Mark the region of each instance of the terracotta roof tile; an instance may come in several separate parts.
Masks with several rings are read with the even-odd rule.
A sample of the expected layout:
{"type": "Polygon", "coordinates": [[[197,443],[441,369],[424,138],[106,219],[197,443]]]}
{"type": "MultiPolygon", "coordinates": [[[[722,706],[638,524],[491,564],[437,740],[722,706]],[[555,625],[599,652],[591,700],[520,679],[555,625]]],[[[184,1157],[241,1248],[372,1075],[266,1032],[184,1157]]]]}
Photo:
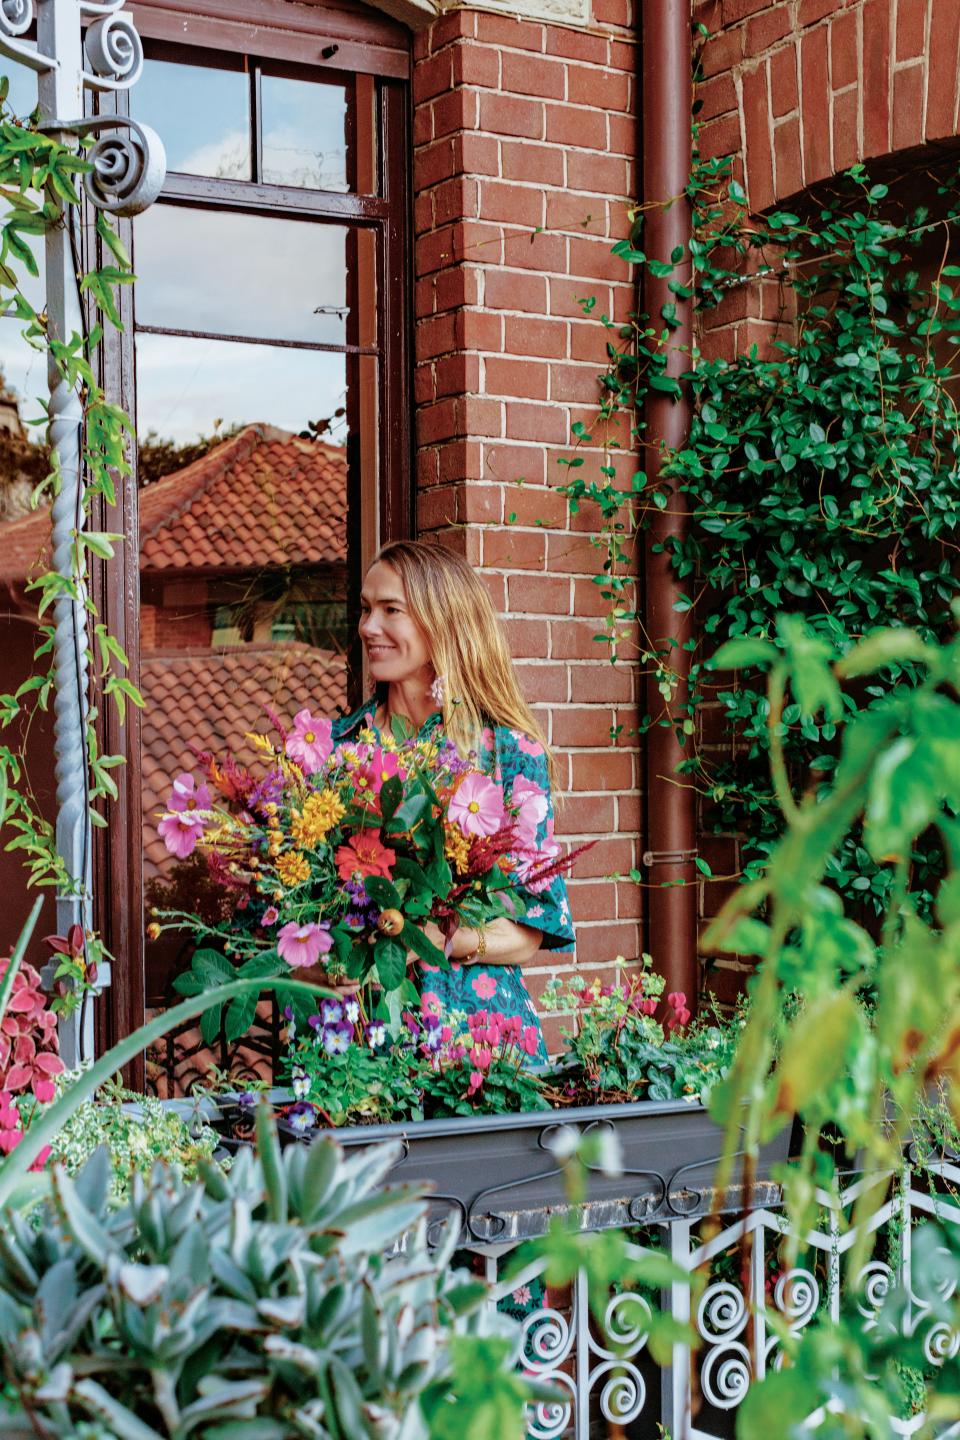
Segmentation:
{"type": "MultiPolygon", "coordinates": [[[[140,493],[141,571],[251,569],[295,565],[337,564],[343,561],[346,547],[346,458],[343,448],[294,436],[260,423],[219,444],[194,463],[143,488],[140,493]]],[[[0,524],[0,580],[17,582],[49,565],[49,512],[45,511],[0,524]]]]}
{"type": "Polygon", "coordinates": [[[295,642],[286,644],[253,644],[221,650],[156,651],[143,654],[141,686],[145,701],[142,723],[142,780],[145,878],[150,879],[169,867],[171,859],[157,833],[157,813],[163,809],[174,777],[183,770],[196,770],[196,758],[189,744],[222,755],[229,751],[254,770],[258,765],[256,754],[244,739],[246,733],[270,728],[262,707],[268,703],[284,722],[290,722],[297,711],[307,705],[317,714],[332,716],[346,707],[344,657],[295,642]]]}

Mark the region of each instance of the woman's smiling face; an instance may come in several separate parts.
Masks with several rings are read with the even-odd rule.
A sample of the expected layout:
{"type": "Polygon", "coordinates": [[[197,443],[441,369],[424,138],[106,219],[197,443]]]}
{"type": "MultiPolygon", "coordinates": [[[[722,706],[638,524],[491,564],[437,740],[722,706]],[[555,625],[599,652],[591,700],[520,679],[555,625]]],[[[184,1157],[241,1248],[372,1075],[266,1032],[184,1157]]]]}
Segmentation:
{"type": "Polygon", "coordinates": [[[359,632],[366,651],[371,678],[378,683],[402,683],[422,675],[429,684],[431,665],[430,648],[426,637],[410,615],[402,579],[394,569],[382,560],[372,565],[366,576],[361,593],[361,613],[359,632]]]}

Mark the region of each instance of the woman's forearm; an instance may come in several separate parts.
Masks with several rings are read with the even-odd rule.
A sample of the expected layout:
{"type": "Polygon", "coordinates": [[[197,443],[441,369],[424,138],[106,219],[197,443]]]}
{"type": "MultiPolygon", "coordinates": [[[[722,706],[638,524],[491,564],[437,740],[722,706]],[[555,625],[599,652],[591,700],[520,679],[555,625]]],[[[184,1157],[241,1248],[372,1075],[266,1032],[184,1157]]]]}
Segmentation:
{"type": "Polygon", "coordinates": [[[481,931],[461,926],[454,935],[450,958],[468,963],[524,966],[538,953],[542,940],[542,932],[504,917],[499,917],[487,924],[481,931]]]}

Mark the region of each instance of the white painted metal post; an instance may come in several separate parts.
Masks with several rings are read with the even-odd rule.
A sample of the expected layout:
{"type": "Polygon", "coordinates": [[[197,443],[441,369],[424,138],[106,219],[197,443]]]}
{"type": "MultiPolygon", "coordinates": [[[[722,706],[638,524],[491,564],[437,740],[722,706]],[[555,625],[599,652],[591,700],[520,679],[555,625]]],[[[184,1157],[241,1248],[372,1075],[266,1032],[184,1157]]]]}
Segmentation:
{"type": "MultiPolygon", "coordinates": [[[[94,168],[84,181],[87,195],[96,207],[114,214],[135,214],[154,201],[162,185],[166,164],[162,144],[148,128],[117,116],[85,117],[84,89],[126,89],[139,77],[143,61],[142,46],[130,16],[120,13],[125,0],[36,0],[37,48],[33,51],[22,42],[34,18],[33,0],[0,0],[0,54],[37,71],[41,125],[65,146],[86,132],[99,136],[87,154],[94,168]]],[[[50,445],[59,462],[60,485],[52,506],[53,568],[70,583],[74,593],[60,595],[54,607],[55,739],[57,795],[56,844],[69,881],[57,898],[57,923],[63,935],[75,924],[90,931],[92,911],[92,832],[89,812],[86,731],[88,712],[88,630],[84,597],[85,569],[76,538],[83,521],[83,406],[76,390],[64,381],[51,355],[48,362],[50,445]]],[[[46,236],[47,321],[50,338],[65,342],[83,333],[83,307],[79,289],[80,249],[76,208],[67,206],[46,236]]],[[[86,1003],[60,1024],[61,1052],[68,1068],[93,1055],[93,1007],[86,1003]]],[[[99,965],[97,990],[109,984],[109,965],[99,965]]],[[[45,984],[51,985],[54,965],[44,971],[45,984]]]]}

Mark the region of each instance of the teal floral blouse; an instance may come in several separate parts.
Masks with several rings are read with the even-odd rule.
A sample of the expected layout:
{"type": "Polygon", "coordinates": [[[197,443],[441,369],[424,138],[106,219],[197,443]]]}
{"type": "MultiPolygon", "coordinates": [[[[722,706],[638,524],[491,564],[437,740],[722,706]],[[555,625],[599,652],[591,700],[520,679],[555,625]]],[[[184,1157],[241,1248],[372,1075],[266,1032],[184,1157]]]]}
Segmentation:
{"type": "MultiPolygon", "coordinates": [[[[424,964],[421,968],[422,1004],[472,1013],[480,1009],[497,1010],[508,1016],[519,1015],[526,1025],[536,1025],[541,1041],[533,1063],[545,1063],[548,1057],[539,1020],[520,967],[474,963],[465,966],[453,961],[448,972],[424,964]]],[[[479,760],[481,767],[513,794],[516,783],[537,801],[536,847],[550,853],[554,844],[554,813],[546,757],[542,745],[521,732],[501,725],[484,729],[479,760]]],[[[542,948],[562,952],[573,951],[575,942],[565,879],[557,875],[538,893],[517,887],[527,907],[521,922],[542,932],[542,948]]],[[[371,699],[355,712],[334,722],[332,737],[336,744],[364,726],[372,728],[376,701],[371,699]]],[[[441,727],[439,713],[430,716],[420,731],[422,737],[441,727]]]]}

